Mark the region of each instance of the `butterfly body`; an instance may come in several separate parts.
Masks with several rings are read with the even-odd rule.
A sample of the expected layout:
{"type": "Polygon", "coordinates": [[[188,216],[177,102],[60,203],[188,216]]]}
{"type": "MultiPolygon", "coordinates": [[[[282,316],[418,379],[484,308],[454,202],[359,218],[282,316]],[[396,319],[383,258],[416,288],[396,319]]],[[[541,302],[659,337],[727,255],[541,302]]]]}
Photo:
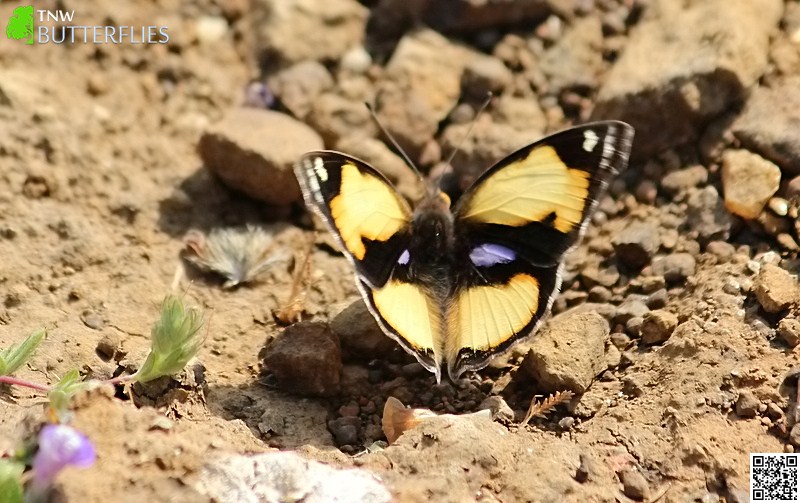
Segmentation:
{"type": "Polygon", "coordinates": [[[467,370],[477,370],[518,341],[534,332],[548,313],[561,285],[560,272],[565,254],[576,244],[612,174],[625,168],[634,130],[622,122],[608,121],[589,124],[561,132],[516,151],[486,171],[451,207],[449,198],[435,187],[429,188],[426,196],[413,210],[381,174],[363,161],[332,151],[309,152],[294,167],[307,205],[321,216],[339,242],[356,272],[357,285],[379,326],[440,380],[444,373],[454,380],[467,370]]]}

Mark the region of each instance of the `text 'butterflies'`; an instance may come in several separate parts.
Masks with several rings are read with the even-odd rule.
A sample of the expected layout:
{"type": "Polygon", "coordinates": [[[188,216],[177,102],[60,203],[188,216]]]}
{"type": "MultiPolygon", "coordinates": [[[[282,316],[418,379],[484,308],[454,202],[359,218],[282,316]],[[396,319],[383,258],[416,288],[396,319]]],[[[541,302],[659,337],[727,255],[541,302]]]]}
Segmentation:
{"type": "Polygon", "coordinates": [[[384,176],[364,162],[339,152],[318,151],[305,154],[294,168],[307,205],[323,218],[355,269],[358,286],[370,310],[384,332],[395,340],[440,380],[444,371],[454,381],[465,371],[484,368],[490,359],[535,331],[549,311],[561,285],[560,274],[565,254],[578,242],[589,219],[612,176],[627,167],[634,129],[621,121],[601,121],[565,130],[518,150],[485,171],[451,208],[449,198],[437,188],[430,188],[426,197],[413,209],[384,176]]]}

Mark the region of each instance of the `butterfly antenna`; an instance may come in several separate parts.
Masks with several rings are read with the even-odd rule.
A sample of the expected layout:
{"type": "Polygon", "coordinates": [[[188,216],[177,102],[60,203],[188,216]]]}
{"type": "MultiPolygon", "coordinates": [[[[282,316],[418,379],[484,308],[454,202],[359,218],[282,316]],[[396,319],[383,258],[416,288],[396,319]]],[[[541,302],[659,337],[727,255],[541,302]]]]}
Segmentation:
{"type": "Polygon", "coordinates": [[[475,125],[478,121],[482,114],[486,109],[491,102],[493,95],[491,91],[487,93],[486,98],[478,110],[467,131],[458,144],[453,150],[448,157],[446,163],[450,165],[458,151],[460,150],[466,140],[470,135],[475,125]]]}
{"type": "Polygon", "coordinates": [[[380,120],[371,104],[365,101],[365,105],[369,111],[373,119],[383,133],[390,141],[395,148],[401,155],[407,164],[417,175],[421,181],[425,181],[423,176],[420,171],[394,138],[385,127],[380,120]]]}

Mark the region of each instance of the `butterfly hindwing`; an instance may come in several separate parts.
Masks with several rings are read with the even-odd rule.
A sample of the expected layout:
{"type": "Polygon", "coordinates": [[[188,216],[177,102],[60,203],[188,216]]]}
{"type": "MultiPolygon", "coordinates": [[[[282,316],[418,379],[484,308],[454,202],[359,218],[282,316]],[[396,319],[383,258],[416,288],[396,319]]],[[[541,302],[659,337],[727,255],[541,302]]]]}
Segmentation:
{"type": "Polygon", "coordinates": [[[606,121],[593,123],[563,131],[521,149],[502,160],[484,173],[462,197],[455,208],[456,262],[464,264],[466,270],[457,275],[448,309],[448,334],[445,352],[451,378],[457,378],[463,371],[484,367],[493,354],[502,352],[520,339],[532,333],[547,314],[560,288],[560,270],[564,256],[578,241],[589,218],[613,175],[626,167],[634,129],[622,122],[606,121]]]}
{"type": "Polygon", "coordinates": [[[295,166],[295,171],[307,205],[312,208],[322,217],[353,264],[359,277],[372,287],[381,287],[387,282],[398,259],[409,239],[411,212],[407,203],[381,174],[364,162],[337,152],[327,151],[317,151],[305,154],[295,166]]]}

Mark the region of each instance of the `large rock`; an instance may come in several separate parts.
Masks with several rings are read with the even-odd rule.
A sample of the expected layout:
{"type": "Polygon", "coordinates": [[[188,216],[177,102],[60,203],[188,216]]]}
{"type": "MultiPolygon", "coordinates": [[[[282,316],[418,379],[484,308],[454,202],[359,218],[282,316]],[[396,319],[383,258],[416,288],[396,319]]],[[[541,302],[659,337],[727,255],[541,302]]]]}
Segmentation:
{"type": "Polygon", "coordinates": [[[301,155],[308,151],[324,148],[322,140],[311,128],[287,115],[272,111],[253,108],[232,109],[219,123],[211,127],[200,139],[198,150],[204,164],[231,187],[257,199],[276,205],[285,205],[300,200],[301,193],[293,171],[293,165],[301,155]]]}
{"type": "Polygon", "coordinates": [[[638,158],[696,139],[708,121],[744,99],[747,88],[756,83],[766,70],[770,33],[777,27],[784,6],[780,0],[691,0],[684,2],[669,0],[655,0],[650,4],[641,21],[633,31],[624,51],[611,70],[599,94],[594,116],[598,118],[616,118],[630,123],[637,129],[633,155],[638,158]]]}
{"type": "Polygon", "coordinates": [[[257,49],[265,66],[286,66],[306,60],[327,61],[337,60],[351,48],[361,45],[368,14],[368,9],[355,0],[328,0],[321,2],[314,0],[255,0],[253,7],[254,25],[257,29],[257,49]]]}
{"type": "Polygon", "coordinates": [[[317,396],[330,396],[339,393],[342,369],[341,352],[339,341],[327,324],[319,322],[301,322],[288,327],[265,348],[264,366],[274,377],[279,387],[293,393],[317,396]]]}
{"type": "Polygon", "coordinates": [[[733,133],[747,148],[758,152],[781,167],[784,172],[794,175],[800,175],[800,120],[797,115],[800,108],[800,77],[794,76],[780,81],[768,88],[761,87],[756,89],[749,98],[742,113],[733,125],[733,133]]]}
{"type": "Polygon", "coordinates": [[[763,264],[754,282],[753,288],[757,300],[764,310],[770,313],[778,313],[792,306],[796,306],[800,304],[800,286],[796,277],[792,276],[785,270],[773,264],[763,264]]]}
{"type": "Polygon", "coordinates": [[[567,312],[553,318],[536,337],[520,367],[535,379],[541,393],[569,390],[580,394],[586,391],[596,376],[606,368],[605,357],[605,343],[608,338],[610,329],[607,321],[597,313],[592,312],[574,313],[567,312]]]}
{"type": "Polygon", "coordinates": [[[776,193],[779,188],[781,177],[780,169],[776,165],[756,154],[743,150],[727,150],[722,156],[722,180],[725,204],[729,211],[746,219],[754,219],[758,217],[769,199],[776,193]]]}
{"type": "Polygon", "coordinates": [[[603,69],[602,47],[603,37],[601,22],[598,17],[588,17],[577,20],[554,45],[545,51],[539,63],[541,70],[547,78],[548,90],[551,94],[558,94],[566,90],[576,90],[581,91],[594,90],[598,85],[598,78],[603,69]]]}
{"type": "Polygon", "coordinates": [[[427,29],[422,29],[403,37],[387,65],[385,77],[378,83],[377,112],[388,130],[412,159],[418,156],[427,142],[434,136],[440,123],[455,106],[460,96],[462,75],[467,63],[477,55],[461,46],[455,44],[434,31],[427,29]]]}

